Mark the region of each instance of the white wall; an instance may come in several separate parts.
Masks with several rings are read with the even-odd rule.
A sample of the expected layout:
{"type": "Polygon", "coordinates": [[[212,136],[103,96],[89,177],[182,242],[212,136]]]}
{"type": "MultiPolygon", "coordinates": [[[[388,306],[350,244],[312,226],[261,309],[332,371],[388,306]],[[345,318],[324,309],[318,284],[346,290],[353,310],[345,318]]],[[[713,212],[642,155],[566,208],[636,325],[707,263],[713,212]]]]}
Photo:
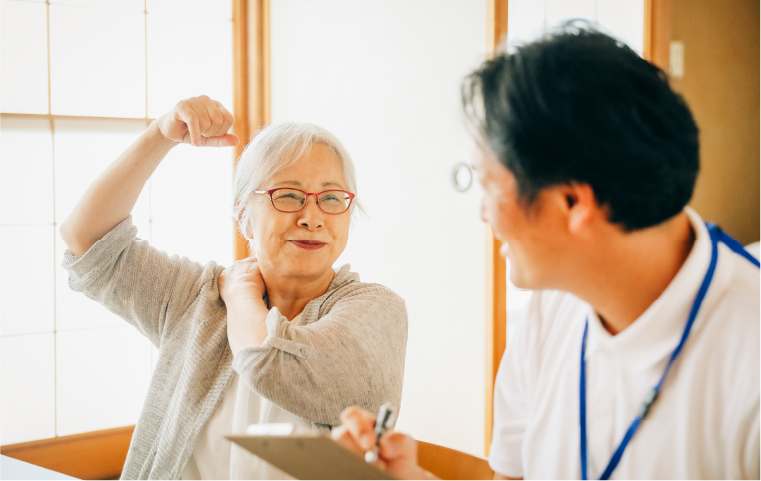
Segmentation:
{"type": "Polygon", "coordinates": [[[597,29],[622,41],[635,51],[641,55],[643,51],[644,29],[644,0],[509,0],[508,5],[508,18],[507,41],[510,52],[519,44],[531,41],[546,33],[550,32],[568,21],[578,19],[585,20],[597,29]]]}
{"type": "Polygon", "coordinates": [[[352,155],[358,167],[358,193],[369,213],[368,219],[357,221],[348,246],[338,263],[350,262],[363,281],[382,283],[406,298],[410,321],[404,392],[398,428],[421,439],[481,454],[484,449],[484,262],[484,227],[478,216],[479,191],[475,186],[465,193],[456,192],[450,183],[451,169],[457,162],[470,162],[472,143],[463,123],[459,90],[463,76],[479,65],[486,55],[486,2],[469,0],[434,1],[373,0],[271,0],[272,121],[309,121],[327,128],[339,137],[352,155]]]}

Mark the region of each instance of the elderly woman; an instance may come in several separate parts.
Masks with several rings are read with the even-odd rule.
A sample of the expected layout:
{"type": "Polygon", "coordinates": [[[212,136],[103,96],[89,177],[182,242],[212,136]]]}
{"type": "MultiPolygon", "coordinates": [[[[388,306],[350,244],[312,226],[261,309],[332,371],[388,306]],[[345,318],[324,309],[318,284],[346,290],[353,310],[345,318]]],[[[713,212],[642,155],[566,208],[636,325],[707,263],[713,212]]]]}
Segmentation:
{"type": "Polygon", "coordinates": [[[228,133],[234,118],[221,104],[204,96],[185,100],[155,122],[91,185],[60,229],[68,248],[64,262],[72,289],[83,292],[132,324],[158,348],[159,355],[145,403],[135,430],[122,477],[139,479],[281,479],[285,474],[222,438],[253,423],[289,422],[298,426],[328,429],[340,423],[340,411],[354,404],[374,412],[385,402],[400,403],[407,335],[407,316],[404,300],[383,285],[362,283],[346,264],[336,272],[331,267],[346,246],[352,210],[357,207],[354,168],[347,151],[332,134],[312,124],[286,123],[268,126],[248,145],[238,163],[235,178],[235,208],[241,231],[257,254],[225,269],[210,261],[206,266],[158,250],[137,237],[129,215],[144,185],[166,154],[180,142],[200,146],[236,146],[238,138],[228,133]]]}

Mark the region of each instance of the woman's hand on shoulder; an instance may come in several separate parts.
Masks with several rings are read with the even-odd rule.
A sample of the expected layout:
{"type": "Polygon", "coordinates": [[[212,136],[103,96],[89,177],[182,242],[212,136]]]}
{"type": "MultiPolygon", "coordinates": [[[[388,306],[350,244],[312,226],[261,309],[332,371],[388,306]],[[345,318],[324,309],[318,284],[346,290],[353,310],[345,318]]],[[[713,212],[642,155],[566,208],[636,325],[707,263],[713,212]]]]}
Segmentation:
{"type": "Polygon", "coordinates": [[[221,147],[238,145],[239,140],[236,135],[228,133],[234,122],[234,117],[221,103],[203,95],[180,101],[173,109],[156,120],[157,127],[162,136],[168,141],[186,143],[200,147],[204,146],[221,147]]]}
{"type": "Polygon", "coordinates": [[[234,356],[245,346],[261,346],[268,335],[265,322],[269,311],[263,299],[266,292],[266,287],[256,259],[252,257],[236,262],[220,274],[218,281],[220,296],[224,302],[227,310],[227,330],[229,344],[234,356]]]}
{"type": "MultiPolygon", "coordinates": [[[[438,479],[429,472],[420,467],[417,463],[417,442],[411,436],[388,430],[381,439],[379,457],[375,464],[399,479],[438,479]]],[[[358,407],[350,407],[343,411],[341,418],[342,424],[331,431],[332,438],[338,443],[362,457],[375,445],[375,416],[358,407]]]]}
{"type": "Polygon", "coordinates": [[[222,271],[218,279],[220,297],[227,304],[241,298],[261,300],[266,293],[266,286],[257,261],[255,257],[250,257],[235,262],[229,267],[222,271]]]}

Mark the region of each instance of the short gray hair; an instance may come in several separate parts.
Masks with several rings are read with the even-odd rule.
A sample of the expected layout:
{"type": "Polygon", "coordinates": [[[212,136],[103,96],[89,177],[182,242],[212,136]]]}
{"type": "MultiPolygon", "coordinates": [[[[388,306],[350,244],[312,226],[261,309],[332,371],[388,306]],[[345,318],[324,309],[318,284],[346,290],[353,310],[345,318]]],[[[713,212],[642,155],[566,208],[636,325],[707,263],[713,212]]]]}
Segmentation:
{"type": "MultiPolygon", "coordinates": [[[[234,178],[234,214],[239,223],[239,231],[247,238],[247,227],[251,227],[252,213],[251,207],[255,190],[261,190],[268,181],[278,172],[293,165],[296,161],[308,152],[315,143],[328,147],[342,166],[348,190],[353,193],[357,194],[355,167],[349,153],[337,138],[324,128],[310,123],[298,122],[280,122],[262,127],[248,144],[237,161],[234,178]]],[[[356,210],[363,211],[359,201],[356,197],[352,203],[352,213],[356,210]]]]}

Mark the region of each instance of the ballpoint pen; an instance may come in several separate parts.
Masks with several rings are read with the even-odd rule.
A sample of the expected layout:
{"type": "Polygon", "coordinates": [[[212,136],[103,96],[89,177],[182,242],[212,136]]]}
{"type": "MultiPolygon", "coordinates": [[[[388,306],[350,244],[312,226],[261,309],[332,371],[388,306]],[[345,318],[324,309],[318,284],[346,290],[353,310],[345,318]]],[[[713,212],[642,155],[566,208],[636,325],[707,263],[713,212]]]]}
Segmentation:
{"type": "Polygon", "coordinates": [[[395,408],[389,403],[382,405],[376,420],[375,430],[376,442],[374,446],[365,453],[365,461],[369,463],[375,462],[378,458],[380,447],[380,440],[383,435],[393,424],[395,420],[395,408]]]}

